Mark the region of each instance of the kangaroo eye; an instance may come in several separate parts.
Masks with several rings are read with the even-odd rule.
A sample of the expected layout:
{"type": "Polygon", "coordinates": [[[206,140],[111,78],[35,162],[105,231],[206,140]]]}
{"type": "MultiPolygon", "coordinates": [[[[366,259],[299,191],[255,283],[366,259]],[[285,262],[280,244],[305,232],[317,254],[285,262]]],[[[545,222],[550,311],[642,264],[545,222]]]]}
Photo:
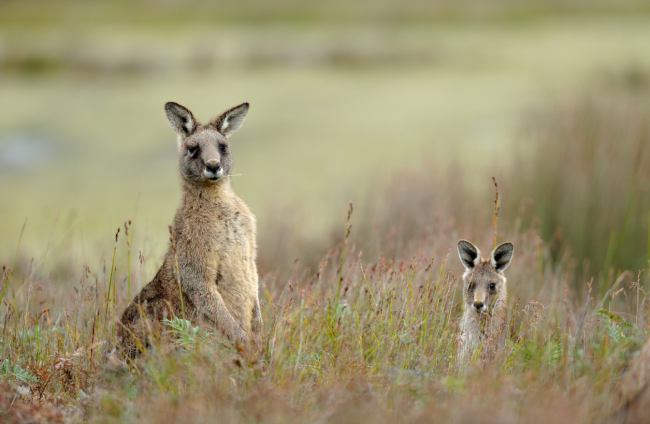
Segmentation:
{"type": "Polygon", "coordinates": [[[489,286],[490,290],[495,290],[496,286],[496,284],[495,283],[491,283],[489,286]]]}
{"type": "Polygon", "coordinates": [[[222,153],[226,153],[227,148],[225,144],[221,144],[220,143],[219,148],[222,153]]]}
{"type": "Polygon", "coordinates": [[[191,157],[195,156],[198,151],[198,146],[191,146],[193,147],[188,147],[188,152],[191,157]]]}

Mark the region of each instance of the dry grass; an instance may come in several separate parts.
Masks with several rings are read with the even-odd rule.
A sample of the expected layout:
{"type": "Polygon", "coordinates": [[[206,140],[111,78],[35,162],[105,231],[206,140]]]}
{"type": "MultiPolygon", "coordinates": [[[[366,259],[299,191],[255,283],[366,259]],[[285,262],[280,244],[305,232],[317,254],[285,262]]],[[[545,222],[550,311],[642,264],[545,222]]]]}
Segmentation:
{"type": "MultiPolygon", "coordinates": [[[[493,244],[490,201],[482,205],[463,202],[465,213],[458,216],[442,207],[413,221],[411,201],[427,210],[427,196],[399,198],[395,186],[387,190],[383,218],[374,231],[355,234],[357,217],[352,213],[350,238],[341,227],[341,242],[328,251],[317,266],[308,270],[298,264],[286,278],[277,273],[262,276],[261,287],[265,327],[263,351],[236,348],[218,336],[175,327],[181,334],[175,346],[160,345],[128,367],[111,353],[115,318],[127,303],[127,269],[80,269],[63,278],[35,271],[31,263],[20,263],[3,301],[2,345],[3,378],[11,387],[13,407],[3,406],[6,416],[18,421],[19,414],[39,415],[42,422],[59,420],[101,422],[303,422],[472,422],[479,416],[487,422],[606,422],[622,403],[617,390],[630,363],[643,344],[650,319],[649,281],[646,274],[623,273],[603,297],[575,271],[575,261],[568,255],[555,259],[536,229],[522,230],[518,220],[502,222],[498,239],[512,241],[516,248],[515,260],[507,271],[511,295],[509,310],[510,330],[507,346],[495,361],[485,366],[475,361],[465,367],[454,360],[461,301],[458,291],[459,264],[453,247],[461,234],[487,249],[493,244]],[[463,220],[483,207],[485,219],[463,220]],[[45,408],[56,408],[52,416],[39,412],[45,408]]],[[[411,195],[424,191],[415,178],[395,180],[408,185],[411,195]]],[[[117,256],[127,256],[124,240],[117,241],[117,256]]],[[[4,272],[3,283],[10,277],[9,268],[4,272]]]]}

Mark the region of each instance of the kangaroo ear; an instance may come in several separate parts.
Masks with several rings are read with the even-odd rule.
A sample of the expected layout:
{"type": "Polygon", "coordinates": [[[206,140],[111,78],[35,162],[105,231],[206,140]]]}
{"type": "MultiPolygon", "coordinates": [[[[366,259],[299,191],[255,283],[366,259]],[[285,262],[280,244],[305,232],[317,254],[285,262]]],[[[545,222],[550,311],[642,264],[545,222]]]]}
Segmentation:
{"type": "Polygon", "coordinates": [[[507,242],[500,245],[493,250],[491,254],[491,265],[497,272],[502,273],[509,265],[512,259],[514,252],[514,248],[513,243],[507,242]]]}
{"type": "Polygon", "coordinates": [[[249,103],[243,103],[228,110],[219,116],[211,120],[210,124],[222,134],[227,137],[236,132],[242,124],[249,110],[249,103]]]}
{"type": "Polygon", "coordinates": [[[169,102],[164,105],[168,120],[173,130],[182,136],[187,136],[191,134],[196,130],[198,123],[194,118],[192,114],[188,109],[181,105],[173,102],[169,102]]]}
{"type": "Polygon", "coordinates": [[[467,270],[471,270],[480,263],[480,252],[478,248],[471,243],[465,240],[461,240],[458,244],[458,251],[460,259],[464,266],[467,270]]]}

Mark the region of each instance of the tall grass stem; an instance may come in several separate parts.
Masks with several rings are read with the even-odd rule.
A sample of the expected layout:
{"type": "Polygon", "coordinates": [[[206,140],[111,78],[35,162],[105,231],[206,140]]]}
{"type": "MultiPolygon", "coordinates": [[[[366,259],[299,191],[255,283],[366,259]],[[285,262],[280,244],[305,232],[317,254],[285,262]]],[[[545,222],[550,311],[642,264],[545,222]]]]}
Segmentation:
{"type": "Polygon", "coordinates": [[[15,256],[10,270],[9,271],[3,290],[2,295],[0,295],[0,305],[1,305],[6,293],[7,288],[9,285],[14,271],[15,265],[17,259],[18,253],[26,225],[27,219],[25,221],[21,230],[21,231],[16,249],[15,256]]]}

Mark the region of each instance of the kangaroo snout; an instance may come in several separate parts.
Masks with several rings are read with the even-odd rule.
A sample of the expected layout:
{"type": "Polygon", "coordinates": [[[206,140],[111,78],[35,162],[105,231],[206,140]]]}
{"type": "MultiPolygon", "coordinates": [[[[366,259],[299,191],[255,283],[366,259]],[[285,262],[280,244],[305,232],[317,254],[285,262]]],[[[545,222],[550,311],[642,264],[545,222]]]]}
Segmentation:
{"type": "Polygon", "coordinates": [[[480,301],[475,301],[473,305],[475,309],[479,312],[481,312],[483,309],[485,305],[484,306],[484,302],[480,301]]]}
{"type": "Polygon", "coordinates": [[[218,160],[214,159],[213,159],[206,162],[206,169],[208,172],[215,173],[220,169],[220,164],[218,160]]]}
{"type": "Polygon", "coordinates": [[[206,167],[204,173],[206,177],[213,179],[220,177],[223,173],[223,169],[222,169],[219,161],[215,159],[211,159],[206,162],[206,167]]]}

